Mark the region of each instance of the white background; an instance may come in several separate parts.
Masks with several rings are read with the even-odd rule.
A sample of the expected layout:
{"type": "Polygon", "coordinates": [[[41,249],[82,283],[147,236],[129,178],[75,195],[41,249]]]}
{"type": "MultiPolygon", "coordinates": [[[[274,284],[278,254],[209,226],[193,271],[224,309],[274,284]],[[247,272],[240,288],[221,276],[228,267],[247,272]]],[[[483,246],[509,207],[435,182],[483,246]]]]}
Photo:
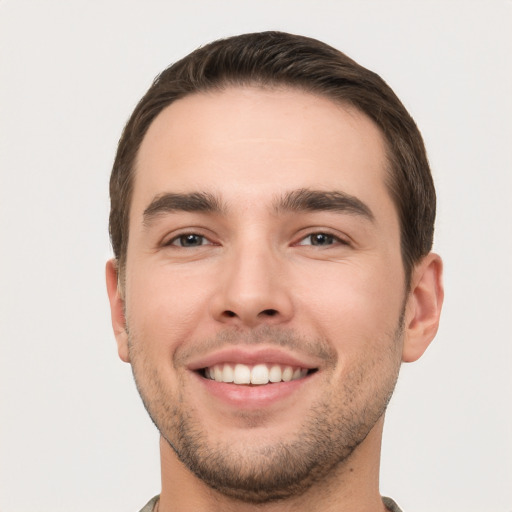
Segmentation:
{"type": "Polygon", "coordinates": [[[120,131],[135,104],[160,70],[201,44],[219,37],[250,31],[278,29],[321,38],[382,75],[402,99],[423,131],[440,196],[435,248],[446,260],[446,300],[440,333],[421,361],[405,367],[388,415],[384,439],[381,490],[396,499],[406,512],[512,512],[512,198],[512,1],[263,0],[253,1],[5,0],[0,2],[0,512],[79,512],[136,511],[160,489],[157,433],[144,411],[133,384],[130,369],[117,359],[104,284],[104,261],[111,255],[107,233],[109,173],[120,131]]]}

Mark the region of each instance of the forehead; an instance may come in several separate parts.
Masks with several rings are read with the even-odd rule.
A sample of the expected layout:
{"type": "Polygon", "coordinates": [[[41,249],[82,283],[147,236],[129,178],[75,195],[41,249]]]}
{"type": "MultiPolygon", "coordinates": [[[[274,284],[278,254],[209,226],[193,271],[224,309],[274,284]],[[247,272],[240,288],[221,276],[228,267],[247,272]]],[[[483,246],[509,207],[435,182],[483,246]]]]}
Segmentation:
{"type": "Polygon", "coordinates": [[[150,125],[137,156],[132,211],[134,215],[159,194],[167,192],[193,192],[198,190],[213,192],[229,201],[242,199],[248,204],[269,200],[278,193],[300,188],[339,190],[370,202],[391,201],[385,185],[387,168],[386,145],[380,130],[366,115],[355,109],[312,94],[293,89],[271,89],[256,87],[233,87],[225,90],[191,95],[175,102],[163,110],[150,125]]]}

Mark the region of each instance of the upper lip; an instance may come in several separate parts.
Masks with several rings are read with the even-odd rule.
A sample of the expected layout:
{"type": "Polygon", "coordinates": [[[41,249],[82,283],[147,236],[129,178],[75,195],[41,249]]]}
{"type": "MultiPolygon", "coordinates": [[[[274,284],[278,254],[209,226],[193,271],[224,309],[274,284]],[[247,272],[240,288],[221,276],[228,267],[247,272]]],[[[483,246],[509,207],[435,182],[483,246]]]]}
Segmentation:
{"type": "Polygon", "coordinates": [[[193,359],[187,366],[189,370],[195,371],[225,363],[252,365],[261,364],[277,364],[285,366],[299,367],[306,369],[313,369],[318,368],[319,364],[310,357],[292,354],[282,349],[273,347],[259,347],[257,348],[236,346],[238,347],[229,347],[215,351],[193,359]]]}

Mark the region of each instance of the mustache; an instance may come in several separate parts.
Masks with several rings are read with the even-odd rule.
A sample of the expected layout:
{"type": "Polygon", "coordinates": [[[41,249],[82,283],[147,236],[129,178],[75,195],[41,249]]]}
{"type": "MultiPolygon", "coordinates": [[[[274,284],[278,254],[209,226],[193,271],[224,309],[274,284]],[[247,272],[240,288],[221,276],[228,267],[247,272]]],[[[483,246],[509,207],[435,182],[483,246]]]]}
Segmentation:
{"type": "Polygon", "coordinates": [[[251,346],[261,344],[283,348],[295,353],[304,355],[322,360],[329,366],[336,364],[338,357],[337,352],[326,339],[319,337],[313,339],[299,334],[292,329],[276,326],[262,325],[250,330],[227,329],[220,331],[213,337],[201,340],[195,340],[178,349],[174,354],[173,361],[175,367],[185,366],[191,358],[208,354],[217,350],[223,349],[227,346],[251,346]]]}

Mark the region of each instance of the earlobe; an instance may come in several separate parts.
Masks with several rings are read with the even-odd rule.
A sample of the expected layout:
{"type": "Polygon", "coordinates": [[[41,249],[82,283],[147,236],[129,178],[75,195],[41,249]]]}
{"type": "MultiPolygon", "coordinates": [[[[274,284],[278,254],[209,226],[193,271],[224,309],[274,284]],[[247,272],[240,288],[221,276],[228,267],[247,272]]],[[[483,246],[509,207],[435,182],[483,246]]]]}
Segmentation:
{"type": "Polygon", "coordinates": [[[444,290],[442,280],[442,259],[436,254],[430,253],[414,268],[411,278],[411,289],[407,303],[404,328],[404,344],[402,358],[403,362],[413,362],[420,358],[427,348],[437,332],[444,296],[444,290]]]}
{"type": "Polygon", "coordinates": [[[112,324],[118,348],[119,357],[125,362],[130,362],[128,347],[128,337],[126,327],[126,322],[124,310],[124,302],[119,285],[117,260],[111,258],[106,265],[106,282],[111,311],[111,316],[112,324]]]}

